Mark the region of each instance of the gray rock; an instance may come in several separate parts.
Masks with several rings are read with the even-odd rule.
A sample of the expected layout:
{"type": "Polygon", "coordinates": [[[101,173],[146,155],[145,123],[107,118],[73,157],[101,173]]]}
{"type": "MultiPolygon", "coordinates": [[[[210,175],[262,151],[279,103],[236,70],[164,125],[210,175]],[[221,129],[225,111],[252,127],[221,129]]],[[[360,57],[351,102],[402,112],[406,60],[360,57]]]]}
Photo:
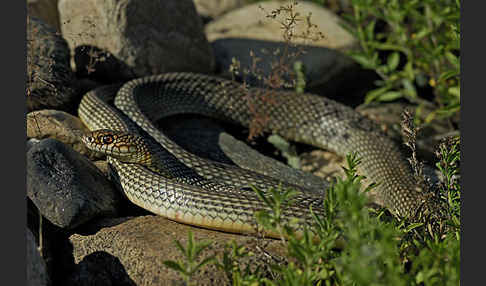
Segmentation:
{"type": "Polygon", "coordinates": [[[27,242],[26,251],[26,265],[27,285],[32,286],[43,286],[50,285],[50,280],[46,268],[46,264],[37,248],[37,245],[35,241],[35,238],[31,231],[27,228],[26,231],[26,244],[27,242]]]}
{"type": "Polygon", "coordinates": [[[88,159],[76,152],[68,146],[54,139],[44,139],[30,149],[27,153],[27,195],[40,211],[42,215],[55,225],[64,228],[70,229],[86,222],[95,217],[115,214],[121,198],[119,193],[98,168],[91,163],[88,159]]]}
{"type": "Polygon", "coordinates": [[[343,166],[347,167],[345,158],[339,156],[334,153],[328,151],[322,150],[313,150],[309,152],[305,152],[300,155],[302,166],[302,170],[308,172],[325,179],[330,182],[333,182],[335,178],[345,178],[345,173],[342,168],[343,166]]]}
{"type": "MultiPolygon", "coordinates": [[[[115,283],[117,279],[124,285],[184,285],[181,276],[163,264],[164,260],[183,260],[183,256],[174,243],[176,239],[186,246],[188,232],[192,230],[196,241],[209,240],[213,242],[210,248],[203,251],[200,256],[201,259],[214,254],[221,260],[226,245],[233,240],[240,244],[246,245],[247,249],[256,253],[251,260],[254,266],[265,261],[265,257],[262,252],[256,249],[256,243],[261,246],[265,244],[265,250],[278,257],[284,256],[284,250],[279,240],[267,240],[191,227],[187,225],[176,223],[159,216],[142,216],[114,225],[107,218],[97,223],[99,231],[90,235],[84,235],[74,234],[69,238],[73,246],[73,255],[79,270],[73,273],[65,285],[121,285],[115,283]]],[[[228,285],[228,280],[224,272],[213,265],[208,265],[198,271],[193,278],[197,285],[228,285]]]]}
{"type": "MultiPolygon", "coordinates": [[[[245,6],[227,13],[221,17],[209,23],[205,27],[205,32],[208,39],[211,42],[217,39],[226,38],[239,38],[256,39],[268,41],[282,41],[283,39],[280,21],[285,21],[287,15],[283,12],[274,19],[265,16],[283,5],[288,5],[288,2],[276,1],[266,1],[245,6]]],[[[357,41],[353,36],[342,27],[340,18],[322,6],[314,3],[298,1],[298,5],[294,6],[294,11],[300,14],[300,24],[295,27],[294,35],[301,35],[307,28],[305,17],[311,12],[311,22],[317,26],[316,31],[320,31],[324,37],[316,41],[308,42],[308,44],[340,50],[350,49],[356,47],[357,41]]],[[[305,42],[302,38],[294,37],[293,43],[301,44],[305,42]]]]}
{"type": "Polygon", "coordinates": [[[110,167],[107,161],[105,160],[100,160],[98,161],[94,161],[93,164],[110,180],[111,180],[110,169],[110,167]]]}
{"type": "Polygon", "coordinates": [[[202,17],[207,18],[211,18],[213,19],[218,17],[229,11],[242,6],[245,4],[245,0],[193,0],[197,11],[202,17]]]}
{"type": "Polygon", "coordinates": [[[28,152],[30,149],[32,147],[41,141],[42,140],[39,140],[35,138],[31,138],[27,140],[26,147],[27,148],[26,151],[28,152]]]}
{"type": "Polygon", "coordinates": [[[33,16],[37,18],[41,19],[46,23],[60,32],[60,28],[59,15],[57,7],[58,3],[58,0],[27,0],[27,11],[29,16],[33,16]]]}
{"type": "MultiPolygon", "coordinates": [[[[88,78],[76,78],[74,82],[73,81],[73,85],[76,89],[78,93],[79,94],[83,95],[92,90],[102,86],[106,84],[92,80],[88,78]]],[[[77,114],[77,110],[76,112],[73,114],[77,114]]]]}
{"type": "Polygon", "coordinates": [[[41,110],[28,113],[27,116],[27,137],[40,139],[51,138],[56,139],[68,145],[81,154],[86,156],[92,160],[104,158],[105,156],[99,153],[94,152],[88,149],[82,141],[80,135],[84,133],[88,133],[89,129],[83,124],[79,118],[65,112],[56,110],[41,110]]]}
{"type": "Polygon", "coordinates": [[[89,0],[84,1],[70,0],[61,0],[58,5],[60,14],[62,34],[66,39],[74,56],[77,73],[81,75],[91,74],[95,78],[108,81],[127,80],[132,78],[172,71],[187,71],[205,73],[211,72],[215,66],[211,48],[205,37],[201,20],[197,13],[192,0],[163,0],[154,1],[114,0],[103,1],[89,0]]]}
{"type": "Polygon", "coordinates": [[[55,109],[72,111],[74,103],[78,98],[75,90],[72,86],[74,75],[70,67],[69,61],[70,53],[66,42],[53,28],[46,24],[41,20],[34,17],[27,17],[27,23],[27,108],[28,112],[41,109],[55,109]]]}

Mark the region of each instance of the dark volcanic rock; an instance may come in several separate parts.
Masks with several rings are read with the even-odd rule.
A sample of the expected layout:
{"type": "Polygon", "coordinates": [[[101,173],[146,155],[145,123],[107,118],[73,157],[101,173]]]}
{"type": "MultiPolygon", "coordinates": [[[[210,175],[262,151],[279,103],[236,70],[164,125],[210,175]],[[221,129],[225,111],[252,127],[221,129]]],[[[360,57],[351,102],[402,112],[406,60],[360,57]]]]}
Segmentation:
{"type": "Polygon", "coordinates": [[[41,20],[33,17],[28,17],[27,30],[27,103],[27,107],[28,111],[43,109],[58,109],[73,112],[75,103],[79,96],[73,86],[74,76],[69,64],[70,54],[66,41],[52,28],[41,20]]]}
{"type": "Polygon", "coordinates": [[[45,139],[31,147],[27,154],[27,195],[46,218],[54,224],[63,228],[73,228],[95,217],[116,213],[117,207],[121,197],[118,192],[99,169],[87,159],[68,146],[54,139],[45,139]]]}
{"type": "Polygon", "coordinates": [[[27,227],[26,232],[26,240],[27,244],[26,249],[26,263],[27,285],[32,286],[43,286],[50,285],[50,280],[47,273],[46,266],[45,262],[38,251],[34,236],[31,231],[27,227]]]}

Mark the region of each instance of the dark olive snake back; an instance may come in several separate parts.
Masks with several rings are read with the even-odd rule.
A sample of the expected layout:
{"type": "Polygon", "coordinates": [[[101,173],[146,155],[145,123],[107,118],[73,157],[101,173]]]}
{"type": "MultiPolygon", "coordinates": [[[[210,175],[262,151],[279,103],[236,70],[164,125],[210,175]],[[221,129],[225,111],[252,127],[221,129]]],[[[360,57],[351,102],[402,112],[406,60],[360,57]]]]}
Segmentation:
{"type": "MultiPolygon", "coordinates": [[[[352,109],[334,101],[311,94],[300,94],[284,91],[272,91],[256,88],[245,89],[239,84],[212,76],[188,73],[169,73],[132,80],[124,85],[118,90],[114,103],[120,110],[165,149],[162,153],[167,157],[173,156],[196,173],[193,176],[216,182],[216,186],[230,186],[226,192],[215,192],[209,188],[196,195],[198,187],[184,183],[184,200],[190,203],[191,198],[204,201],[203,197],[222,196],[228,198],[224,206],[213,207],[211,214],[217,217],[218,212],[225,208],[233,212],[232,217],[244,216],[250,222],[252,214],[249,206],[255,203],[253,194],[239,189],[253,185],[266,188],[283,182],[244,169],[200,158],[186,151],[170,140],[155,127],[154,122],[166,116],[183,113],[198,113],[248,126],[255,112],[268,116],[265,126],[265,131],[276,133],[290,140],[309,144],[331,150],[340,155],[356,152],[361,157],[360,172],[371,180],[379,183],[377,190],[386,207],[401,216],[408,216],[414,213],[420,205],[421,192],[416,189],[416,185],[409,165],[400,153],[395,143],[380,132],[376,124],[365,118],[352,109]],[[263,104],[259,101],[261,93],[275,92],[272,104],[263,104]],[[246,202],[250,205],[241,208],[235,207],[246,202]]],[[[131,187],[132,197],[139,196],[142,188],[147,188],[152,193],[156,191],[154,186],[141,183],[149,181],[138,177],[154,176],[151,180],[157,182],[161,180],[157,175],[142,171],[143,167],[130,166],[115,159],[109,159],[118,173],[119,179],[131,187]],[[129,182],[135,178],[139,183],[129,182]]],[[[116,119],[107,123],[106,114],[114,110],[107,111],[104,104],[101,111],[95,111],[92,105],[97,99],[87,100],[80,107],[80,117],[92,129],[108,128],[125,130],[132,128],[122,120],[116,119]],[[99,117],[90,114],[96,112],[104,114],[99,117]]],[[[307,192],[297,198],[293,216],[309,215],[305,208],[312,204],[316,209],[322,202],[322,196],[307,192]]],[[[133,199],[136,203],[153,211],[153,200],[149,200],[145,194],[145,198],[133,199]]],[[[117,91],[118,85],[99,93],[107,93],[117,91]]],[[[178,220],[178,214],[168,214],[165,216],[178,220]]],[[[164,181],[164,186],[170,189],[173,183],[164,181]]],[[[232,231],[231,226],[225,225],[219,228],[232,231]]],[[[283,185],[292,186],[291,182],[283,185]]]]}

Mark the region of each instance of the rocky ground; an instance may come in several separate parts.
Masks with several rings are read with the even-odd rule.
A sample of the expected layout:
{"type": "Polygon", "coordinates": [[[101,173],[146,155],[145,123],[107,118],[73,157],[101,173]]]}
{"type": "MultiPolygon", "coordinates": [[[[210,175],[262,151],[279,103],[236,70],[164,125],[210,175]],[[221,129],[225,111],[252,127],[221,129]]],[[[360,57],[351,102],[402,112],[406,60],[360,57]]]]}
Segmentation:
{"type": "MultiPolygon", "coordinates": [[[[179,224],[151,214],[129,203],[109,179],[108,166],[103,157],[86,149],[76,135],[87,130],[77,116],[77,107],[84,93],[96,87],[148,75],[174,71],[198,72],[231,78],[230,68],[234,59],[238,59],[242,69],[251,67],[253,58],[259,57],[258,67],[263,74],[269,74],[272,57],[268,52],[283,48],[280,26],[275,22],[265,17],[265,13],[277,8],[281,4],[273,1],[262,3],[263,9],[239,0],[171,0],[159,1],[109,0],[105,1],[85,0],[28,0],[28,17],[27,172],[28,227],[27,232],[27,274],[30,285],[183,285],[180,277],[161,263],[165,260],[183,258],[172,241],[187,242],[187,231],[192,231],[197,239],[209,239],[215,243],[203,255],[216,254],[221,256],[227,242],[233,240],[246,245],[258,255],[264,249],[277,257],[284,253],[277,241],[206,230],[179,224]]],[[[278,151],[261,138],[254,143],[246,141],[246,131],[204,118],[185,116],[165,121],[160,127],[172,138],[190,151],[219,160],[218,152],[233,153],[235,163],[242,152],[253,158],[256,165],[271,165],[276,167],[265,172],[290,172],[295,179],[320,183],[342,174],[343,159],[328,151],[297,145],[303,172],[287,167],[278,151]],[[214,150],[205,150],[206,142],[213,142],[214,150]],[[198,144],[187,144],[196,135],[198,144]],[[248,151],[250,145],[260,152],[248,151]]],[[[297,40],[298,48],[305,48],[307,53],[296,59],[304,64],[307,91],[331,97],[354,107],[361,103],[364,93],[372,87],[373,73],[362,69],[344,54],[346,50],[356,48],[357,42],[340,24],[339,17],[323,7],[301,1],[297,8],[303,16],[312,10],[312,18],[326,38],[309,46],[297,40]]],[[[401,111],[407,106],[406,102],[359,108],[360,112],[380,123],[389,135],[400,141],[399,123],[401,111]]],[[[433,159],[433,147],[446,129],[440,126],[430,126],[419,141],[420,155],[430,163],[433,159]]],[[[197,272],[198,285],[221,285],[228,282],[224,272],[212,266],[197,272]]],[[[244,80],[252,84],[260,84],[258,77],[249,76],[244,80]]]]}

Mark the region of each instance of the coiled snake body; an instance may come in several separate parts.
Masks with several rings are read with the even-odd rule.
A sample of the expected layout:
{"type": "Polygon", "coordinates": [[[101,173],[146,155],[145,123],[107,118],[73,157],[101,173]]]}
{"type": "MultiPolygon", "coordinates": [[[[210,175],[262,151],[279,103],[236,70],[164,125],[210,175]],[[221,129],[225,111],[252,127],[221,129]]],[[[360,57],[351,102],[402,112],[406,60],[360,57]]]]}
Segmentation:
{"type": "Polygon", "coordinates": [[[293,203],[283,207],[284,219],[298,218],[306,221],[310,218],[309,205],[317,213],[322,206],[323,196],[299,186],[262,175],[255,172],[201,158],[186,151],[168,138],[155,127],[154,122],[166,116],[183,113],[195,113],[209,116],[248,126],[255,111],[267,116],[265,131],[276,133],[290,140],[309,144],[331,150],[340,155],[356,152],[362,158],[359,171],[371,180],[379,183],[377,189],[386,207],[400,216],[409,216],[419,208],[419,195],[409,165],[402,157],[395,143],[381,133],[376,125],[350,108],[331,100],[311,94],[297,94],[286,91],[275,91],[273,104],[260,104],[258,95],[270,91],[258,88],[245,89],[237,83],[211,76],[188,73],[169,73],[132,80],[121,86],[112,86],[94,90],[84,96],[79,108],[79,116],[90,130],[108,129],[122,132],[103,131],[85,137],[84,141],[90,148],[109,153],[108,159],[114,170],[113,174],[130,201],[152,212],[180,222],[232,232],[255,232],[254,212],[267,207],[249,187],[253,185],[262,189],[264,193],[271,187],[293,187],[303,192],[293,198],[293,203]],[[127,132],[141,135],[136,140],[142,152],[150,150],[150,154],[140,160],[149,163],[145,166],[123,160],[120,153],[134,147],[127,141],[134,140],[127,132]],[[108,104],[115,94],[114,104],[123,114],[108,104]],[[96,139],[108,138],[107,142],[100,142],[96,139]]]}

